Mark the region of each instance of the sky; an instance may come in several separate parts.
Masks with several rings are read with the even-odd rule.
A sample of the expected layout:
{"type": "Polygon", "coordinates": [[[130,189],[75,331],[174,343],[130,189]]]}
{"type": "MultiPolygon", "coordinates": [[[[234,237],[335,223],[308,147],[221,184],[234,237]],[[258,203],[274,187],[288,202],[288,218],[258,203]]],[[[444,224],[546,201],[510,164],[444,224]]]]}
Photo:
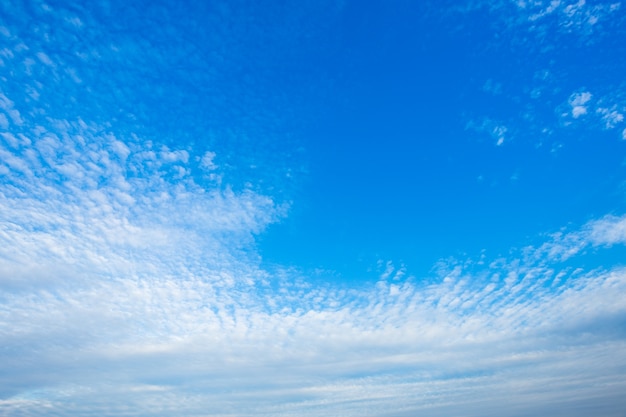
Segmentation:
{"type": "Polygon", "coordinates": [[[255,1],[82,1],[0,0],[0,416],[304,416],[429,417],[626,416],[626,104],[626,6],[621,0],[255,1]]]}

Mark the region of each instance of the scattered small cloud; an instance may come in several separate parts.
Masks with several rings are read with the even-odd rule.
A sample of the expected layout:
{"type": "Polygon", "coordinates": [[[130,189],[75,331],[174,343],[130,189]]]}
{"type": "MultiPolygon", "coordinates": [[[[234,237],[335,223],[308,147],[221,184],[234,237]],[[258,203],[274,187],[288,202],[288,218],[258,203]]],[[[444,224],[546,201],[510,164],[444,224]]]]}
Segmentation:
{"type": "Polygon", "coordinates": [[[626,244],[626,216],[620,216],[609,215],[592,222],[587,225],[586,232],[589,242],[594,245],[605,245],[626,244]]]}
{"type": "Polygon", "coordinates": [[[592,96],[590,92],[583,92],[579,93],[575,93],[571,95],[568,101],[571,107],[571,113],[572,117],[576,119],[583,115],[587,114],[587,103],[591,100],[592,96]]]}
{"type": "Polygon", "coordinates": [[[582,36],[586,36],[592,33],[600,21],[605,19],[612,14],[620,9],[622,3],[618,2],[599,2],[589,3],[585,0],[578,0],[576,3],[559,0],[540,0],[538,1],[518,1],[517,5],[519,12],[523,13],[528,22],[535,24],[541,24],[549,18],[554,18],[557,23],[559,30],[565,33],[575,33],[582,36]]]}
{"type": "Polygon", "coordinates": [[[587,248],[598,246],[610,246],[620,244],[626,244],[626,215],[622,216],[608,215],[599,219],[591,221],[584,225],[580,230],[567,233],[559,232],[552,235],[549,240],[533,251],[535,259],[545,258],[554,261],[563,261],[571,258],[577,255],[587,248]]]}
{"type": "Polygon", "coordinates": [[[214,152],[208,151],[202,156],[201,160],[200,165],[203,169],[210,171],[215,171],[218,167],[214,162],[216,155],[214,152]]]}
{"type": "Polygon", "coordinates": [[[595,98],[589,91],[571,93],[566,104],[559,106],[559,108],[564,125],[570,125],[574,123],[582,123],[591,128],[606,130],[610,130],[616,128],[624,122],[625,107],[622,95],[618,92],[603,95],[595,98]]]}
{"type": "Polygon", "coordinates": [[[605,129],[611,129],[615,127],[624,121],[624,115],[616,110],[615,105],[612,109],[600,107],[596,111],[601,117],[604,124],[605,129]]]}
{"type": "MultiPolygon", "coordinates": [[[[498,0],[487,3],[476,2],[471,6],[457,9],[464,13],[477,10],[489,12],[493,22],[493,30],[499,34],[490,47],[516,49],[521,46],[528,52],[542,57],[520,66],[519,71],[513,71],[513,80],[508,80],[500,75],[500,84],[494,82],[491,78],[478,87],[492,95],[490,105],[516,110],[523,120],[519,122],[519,117],[505,118],[508,136],[513,129],[518,137],[531,138],[545,143],[551,140],[544,132],[555,131],[560,127],[586,125],[597,128],[611,129],[623,123],[624,111],[624,87],[618,84],[602,90],[594,88],[594,96],[587,90],[577,90],[563,103],[562,81],[568,65],[551,52],[562,50],[562,45],[567,44],[575,48],[580,48],[580,53],[593,53],[588,49],[599,42],[612,42],[608,36],[615,36],[616,28],[623,27],[623,8],[621,2],[614,1],[554,0],[521,1],[498,0]],[[558,116],[557,120],[546,117],[555,107],[558,116]]],[[[492,120],[502,118],[500,109],[486,112],[483,118],[492,120]]],[[[506,144],[509,137],[493,132],[494,142],[498,145],[506,144]]],[[[574,81],[582,72],[575,71],[566,76],[574,81]]],[[[588,84],[589,80],[579,79],[580,84],[588,84]]]]}

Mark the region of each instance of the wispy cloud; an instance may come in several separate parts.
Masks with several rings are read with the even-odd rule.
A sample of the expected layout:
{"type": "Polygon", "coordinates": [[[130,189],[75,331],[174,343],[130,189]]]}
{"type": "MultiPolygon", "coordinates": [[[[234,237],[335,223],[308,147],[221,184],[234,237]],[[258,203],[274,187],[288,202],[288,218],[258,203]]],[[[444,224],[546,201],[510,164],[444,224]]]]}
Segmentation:
{"type": "Polygon", "coordinates": [[[624,114],[626,107],[620,90],[616,91],[597,98],[595,98],[590,91],[576,92],[571,94],[567,101],[567,105],[560,106],[562,119],[567,126],[579,119],[584,120],[588,126],[597,129],[611,130],[621,125],[624,121],[624,114]]]}
{"type": "Polygon", "coordinates": [[[569,99],[569,103],[571,107],[571,116],[575,119],[587,114],[587,104],[591,99],[592,95],[588,92],[583,92],[581,93],[576,93],[572,95],[569,99]]]}
{"type": "Polygon", "coordinates": [[[537,248],[530,247],[526,249],[526,253],[531,255],[532,259],[536,261],[540,259],[547,259],[555,261],[563,261],[575,256],[586,250],[601,247],[608,247],[626,244],[626,216],[620,216],[608,215],[598,219],[587,223],[580,230],[567,232],[558,232],[551,235],[547,241],[537,248]]]}
{"type": "Polygon", "coordinates": [[[479,10],[489,10],[497,20],[505,22],[508,29],[518,30],[523,27],[542,41],[550,41],[546,37],[547,33],[578,37],[587,41],[592,41],[592,37],[604,31],[607,21],[619,19],[619,12],[623,9],[621,1],[599,1],[589,2],[585,0],[498,0],[487,2],[472,2],[455,10],[464,12],[479,10]]]}
{"type": "Polygon", "coordinates": [[[505,124],[499,121],[493,120],[489,118],[485,118],[478,122],[471,120],[466,125],[466,129],[477,131],[475,132],[485,133],[491,137],[494,142],[495,146],[500,146],[504,144],[509,138],[509,130],[505,124]]]}
{"type": "Polygon", "coordinates": [[[568,33],[575,33],[579,35],[589,35],[595,30],[597,25],[621,8],[621,2],[616,1],[588,3],[586,0],[570,1],[555,0],[533,1],[528,1],[523,0],[515,2],[519,13],[521,13],[528,22],[534,24],[544,24],[546,20],[553,18],[561,32],[568,33]]]}

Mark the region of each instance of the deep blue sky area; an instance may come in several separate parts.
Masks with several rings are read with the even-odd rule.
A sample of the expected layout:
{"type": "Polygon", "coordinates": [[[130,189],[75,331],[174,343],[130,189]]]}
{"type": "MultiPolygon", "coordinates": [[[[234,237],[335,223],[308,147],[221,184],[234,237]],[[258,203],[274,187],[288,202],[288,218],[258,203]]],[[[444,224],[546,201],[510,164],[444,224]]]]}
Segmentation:
{"type": "Polygon", "coordinates": [[[176,0],[0,0],[0,416],[271,417],[535,417],[624,417],[626,402],[626,4],[625,0],[318,0],[312,1],[176,0]]]}

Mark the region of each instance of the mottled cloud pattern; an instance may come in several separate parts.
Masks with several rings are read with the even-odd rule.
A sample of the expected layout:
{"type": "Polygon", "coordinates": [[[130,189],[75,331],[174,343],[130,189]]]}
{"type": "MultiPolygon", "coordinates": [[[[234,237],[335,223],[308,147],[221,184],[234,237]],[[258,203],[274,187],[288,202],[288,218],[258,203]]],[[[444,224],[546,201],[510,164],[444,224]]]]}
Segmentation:
{"type": "Polygon", "coordinates": [[[611,216],[592,222],[579,230],[555,236],[538,248],[529,247],[493,261],[444,261],[430,282],[402,277],[389,262],[378,283],[349,288],[344,285],[311,285],[294,270],[263,271],[253,253],[253,237],[282,214],[269,197],[244,190],[238,192],[188,173],[207,164],[207,155],[121,138],[81,121],[51,121],[49,128],[14,128],[2,135],[3,174],[1,207],[2,353],[1,408],[6,415],[40,415],[45,409],[66,415],[118,414],[131,407],[137,415],[199,414],[224,415],[360,415],[365,407],[373,415],[402,415],[420,410],[433,414],[497,415],[505,409],[512,415],[532,415],[532,404],[571,405],[579,401],[611,404],[606,413],[616,412],[624,387],[626,302],[626,271],[620,267],[587,270],[569,261],[586,248],[625,244],[624,218],[611,216]]]}
{"type": "MultiPolygon", "coordinates": [[[[0,34],[13,43],[1,51],[0,118],[0,415],[7,416],[173,416],[414,416],[537,416],[624,415],[626,384],[626,266],[618,265],[597,266],[588,260],[626,245],[626,216],[611,214],[542,238],[539,242],[491,259],[441,260],[429,278],[418,277],[389,261],[376,282],[354,284],[310,277],[297,267],[264,267],[254,239],[289,214],[287,204],[253,186],[229,183],[220,149],[198,150],[147,137],[84,112],[73,98],[65,111],[46,98],[67,90],[58,86],[46,94],[43,78],[76,85],[74,99],[83,92],[81,71],[1,27],[0,34]],[[27,83],[18,85],[10,80],[17,67],[27,83]]],[[[578,17],[585,3],[571,10],[554,3],[530,17],[536,21],[551,13],[569,14],[583,29],[592,22],[578,17]]],[[[592,94],[576,93],[567,101],[572,118],[584,118],[592,94]]],[[[507,141],[505,125],[491,121],[480,125],[500,146],[507,141]]],[[[66,15],[65,24],[78,30],[85,24],[66,15]]]]}

